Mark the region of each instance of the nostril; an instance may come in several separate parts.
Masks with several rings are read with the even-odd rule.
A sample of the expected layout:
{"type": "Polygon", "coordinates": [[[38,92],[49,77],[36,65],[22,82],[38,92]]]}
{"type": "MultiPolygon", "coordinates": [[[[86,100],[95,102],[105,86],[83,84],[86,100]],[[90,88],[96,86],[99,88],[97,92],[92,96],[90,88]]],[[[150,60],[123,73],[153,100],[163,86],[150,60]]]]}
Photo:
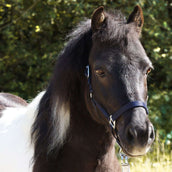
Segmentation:
{"type": "Polygon", "coordinates": [[[151,131],[150,138],[153,139],[154,139],[154,133],[155,132],[151,131]]]}
{"type": "Polygon", "coordinates": [[[132,141],[135,140],[136,136],[137,138],[137,133],[135,129],[130,127],[129,129],[128,127],[127,133],[127,137],[128,141],[132,141]]]}
{"type": "Polygon", "coordinates": [[[153,126],[151,125],[149,128],[149,139],[151,139],[153,141],[155,137],[153,126]]]}

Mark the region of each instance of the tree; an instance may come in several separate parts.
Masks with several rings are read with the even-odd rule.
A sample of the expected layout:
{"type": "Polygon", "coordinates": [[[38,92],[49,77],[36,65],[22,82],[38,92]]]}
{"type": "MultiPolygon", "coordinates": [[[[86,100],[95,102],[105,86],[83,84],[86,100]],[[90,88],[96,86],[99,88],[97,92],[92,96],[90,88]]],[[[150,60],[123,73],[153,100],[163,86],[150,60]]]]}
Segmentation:
{"type": "Polygon", "coordinates": [[[124,0],[100,0],[45,0],[1,0],[0,5],[0,38],[1,42],[0,47],[0,71],[1,75],[0,84],[0,91],[9,92],[16,94],[26,99],[33,98],[37,93],[39,91],[45,88],[51,75],[53,67],[58,55],[63,48],[66,41],[65,37],[75,25],[86,17],[90,19],[93,10],[99,6],[104,5],[106,8],[119,9],[128,16],[136,4],[140,4],[144,12],[145,22],[142,35],[142,41],[147,53],[154,65],[155,69],[150,76],[149,81],[149,96],[150,114],[156,128],[162,129],[159,132],[166,137],[167,132],[172,139],[171,127],[172,129],[172,117],[170,114],[172,111],[172,48],[172,25],[171,21],[172,15],[172,5],[170,0],[134,0],[130,1],[124,0]]]}

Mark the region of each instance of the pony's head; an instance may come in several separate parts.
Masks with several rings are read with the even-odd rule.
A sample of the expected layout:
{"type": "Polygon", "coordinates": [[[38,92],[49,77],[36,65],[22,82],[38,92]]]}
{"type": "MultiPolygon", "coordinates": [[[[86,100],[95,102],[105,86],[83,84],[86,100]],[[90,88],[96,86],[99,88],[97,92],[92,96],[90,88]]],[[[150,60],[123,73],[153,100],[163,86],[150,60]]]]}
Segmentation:
{"type": "MultiPolygon", "coordinates": [[[[90,79],[93,93],[93,97],[108,114],[113,114],[129,102],[140,101],[146,104],[147,100],[147,77],[152,68],[152,64],[147,56],[143,47],[139,39],[144,21],[142,10],[139,6],[136,6],[134,10],[129,17],[127,21],[125,19],[120,13],[116,14],[105,13],[103,7],[99,7],[93,14],[91,23],[92,35],[92,47],[89,56],[89,61],[91,80],[90,79]]],[[[131,156],[137,156],[145,154],[148,150],[154,139],[154,131],[153,126],[149,120],[145,108],[141,107],[133,107],[135,108],[128,109],[119,116],[116,121],[116,134],[122,148],[125,153],[131,156]]],[[[86,91],[86,98],[87,106],[93,119],[102,124],[107,125],[110,129],[108,121],[100,109],[96,107],[90,98],[88,85],[86,91]]]]}

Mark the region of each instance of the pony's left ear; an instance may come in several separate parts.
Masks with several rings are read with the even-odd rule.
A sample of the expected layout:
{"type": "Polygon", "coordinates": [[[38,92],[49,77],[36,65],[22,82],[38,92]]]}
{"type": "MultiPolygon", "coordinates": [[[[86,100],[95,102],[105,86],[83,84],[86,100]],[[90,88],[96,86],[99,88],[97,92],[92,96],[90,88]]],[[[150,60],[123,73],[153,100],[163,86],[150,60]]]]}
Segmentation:
{"type": "Polygon", "coordinates": [[[133,11],[130,15],[128,19],[127,23],[131,23],[134,22],[136,26],[138,31],[141,32],[144,22],[144,19],[143,12],[140,6],[138,5],[136,6],[135,7],[133,11]]]}

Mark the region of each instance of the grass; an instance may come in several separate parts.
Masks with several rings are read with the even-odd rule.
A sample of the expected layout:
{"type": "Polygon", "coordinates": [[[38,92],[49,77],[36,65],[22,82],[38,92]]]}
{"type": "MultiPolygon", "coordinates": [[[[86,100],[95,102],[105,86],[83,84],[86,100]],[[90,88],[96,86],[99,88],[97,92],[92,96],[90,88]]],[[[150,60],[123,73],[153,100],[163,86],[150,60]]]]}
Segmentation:
{"type": "Polygon", "coordinates": [[[172,146],[172,145],[167,145],[166,146],[165,141],[160,141],[158,131],[156,134],[156,139],[152,147],[151,148],[150,152],[145,155],[145,156],[134,158],[129,159],[130,168],[130,172],[172,172],[172,149],[170,149],[172,146]]]}
{"type": "Polygon", "coordinates": [[[171,172],[172,170],[172,152],[171,150],[171,155],[169,154],[161,154],[159,159],[157,160],[151,160],[153,159],[151,154],[147,155],[143,158],[137,158],[130,160],[130,166],[131,172],[171,172]]]}

